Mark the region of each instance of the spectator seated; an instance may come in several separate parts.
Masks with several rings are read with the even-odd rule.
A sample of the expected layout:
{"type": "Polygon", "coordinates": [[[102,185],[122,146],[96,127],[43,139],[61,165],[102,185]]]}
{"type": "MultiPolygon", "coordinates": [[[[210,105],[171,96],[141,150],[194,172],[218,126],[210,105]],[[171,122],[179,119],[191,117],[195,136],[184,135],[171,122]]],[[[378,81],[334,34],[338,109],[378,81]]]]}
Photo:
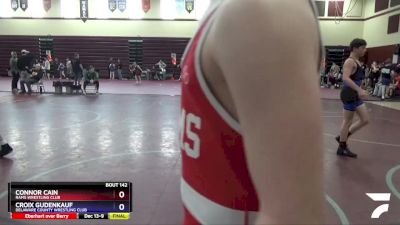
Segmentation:
{"type": "Polygon", "coordinates": [[[99,92],[99,75],[98,71],[96,71],[94,67],[91,65],[88,71],[84,75],[83,93],[86,95],[87,94],[86,89],[89,86],[94,86],[95,88],[96,94],[100,93],[99,92]]]}
{"type": "Polygon", "coordinates": [[[337,72],[329,72],[328,75],[328,82],[327,87],[329,87],[340,88],[340,87],[342,83],[342,74],[341,74],[337,72]]]}
{"type": "Polygon", "coordinates": [[[400,64],[398,65],[397,66],[393,71],[394,79],[394,83],[395,84],[391,85],[391,92],[392,90],[391,95],[394,96],[399,96],[400,94],[400,64]]]}
{"type": "Polygon", "coordinates": [[[20,81],[22,93],[26,93],[25,84],[28,90],[28,94],[32,93],[32,87],[31,89],[32,84],[35,84],[40,82],[43,77],[43,73],[41,69],[40,64],[36,64],[33,69],[32,72],[31,76],[27,78],[20,81]]]}

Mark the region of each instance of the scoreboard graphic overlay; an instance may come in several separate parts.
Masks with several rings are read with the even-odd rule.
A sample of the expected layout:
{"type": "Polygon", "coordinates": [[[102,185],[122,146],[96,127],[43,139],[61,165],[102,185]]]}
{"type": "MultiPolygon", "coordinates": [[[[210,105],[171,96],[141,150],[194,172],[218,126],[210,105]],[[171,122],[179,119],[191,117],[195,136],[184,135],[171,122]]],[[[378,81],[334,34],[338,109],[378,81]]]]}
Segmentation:
{"type": "Polygon", "coordinates": [[[12,182],[8,184],[8,210],[13,220],[63,220],[94,219],[128,220],[132,211],[132,182],[12,182]]]}

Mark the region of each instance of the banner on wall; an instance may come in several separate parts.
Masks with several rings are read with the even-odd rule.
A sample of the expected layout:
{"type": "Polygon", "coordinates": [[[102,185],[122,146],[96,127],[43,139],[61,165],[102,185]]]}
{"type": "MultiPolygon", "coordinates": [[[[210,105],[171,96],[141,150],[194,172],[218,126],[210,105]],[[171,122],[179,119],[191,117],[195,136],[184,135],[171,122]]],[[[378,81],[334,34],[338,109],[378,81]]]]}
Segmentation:
{"type": "Polygon", "coordinates": [[[52,62],[53,61],[52,57],[51,50],[46,50],[46,55],[49,62],[52,62]]]}
{"type": "Polygon", "coordinates": [[[185,8],[190,14],[194,9],[194,0],[185,0],[185,8]]]}
{"type": "Polygon", "coordinates": [[[126,8],[126,0],[118,0],[118,9],[122,12],[124,12],[126,8]]]}
{"type": "Polygon", "coordinates": [[[28,0],[20,0],[20,6],[23,11],[25,11],[28,7],[28,0]]]}
{"type": "Polygon", "coordinates": [[[51,0],[43,0],[43,6],[46,12],[51,8],[51,0]]]}
{"type": "Polygon", "coordinates": [[[147,13],[151,8],[151,1],[149,0],[142,0],[142,8],[145,13],[147,13]]]}
{"type": "Polygon", "coordinates": [[[19,8],[19,4],[18,0],[11,0],[11,8],[15,11],[19,8]]]}
{"type": "Polygon", "coordinates": [[[181,14],[185,12],[185,4],[184,0],[176,0],[176,12],[179,14],[181,14]]]}
{"type": "Polygon", "coordinates": [[[176,66],[177,64],[177,58],[176,53],[171,53],[171,61],[172,65],[176,66]]]}
{"type": "Polygon", "coordinates": [[[108,0],[108,6],[110,11],[113,12],[116,10],[117,6],[117,1],[115,0],[108,0]]]}
{"type": "Polygon", "coordinates": [[[85,22],[87,21],[89,15],[88,14],[88,0],[80,0],[80,17],[84,23],[85,22]]]}
{"type": "MultiPolygon", "coordinates": [[[[400,63],[400,44],[398,44],[397,46],[396,44],[396,49],[393,55],[392,62],[393,64],[397,64],[400,63]]],[[[398,65],[399,67],[400,65],[400,64],[398,65]]]]}

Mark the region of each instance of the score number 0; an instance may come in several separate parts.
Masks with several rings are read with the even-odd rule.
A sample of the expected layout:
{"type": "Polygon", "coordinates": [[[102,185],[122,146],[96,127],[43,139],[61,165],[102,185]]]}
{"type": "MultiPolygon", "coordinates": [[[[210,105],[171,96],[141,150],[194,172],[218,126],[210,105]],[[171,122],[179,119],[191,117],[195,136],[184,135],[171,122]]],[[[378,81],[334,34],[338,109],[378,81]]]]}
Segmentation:
{"type": "MultiPolygon", "coordinates": [[[[118,195],[119,197],[119,198],[123,199],[125,196],[125,192],[124,191],[120,191],[118,195]]],[[[123,204],[119,204],[119,210],[122,211],[125,209],[125,205],[123,204]]]]}

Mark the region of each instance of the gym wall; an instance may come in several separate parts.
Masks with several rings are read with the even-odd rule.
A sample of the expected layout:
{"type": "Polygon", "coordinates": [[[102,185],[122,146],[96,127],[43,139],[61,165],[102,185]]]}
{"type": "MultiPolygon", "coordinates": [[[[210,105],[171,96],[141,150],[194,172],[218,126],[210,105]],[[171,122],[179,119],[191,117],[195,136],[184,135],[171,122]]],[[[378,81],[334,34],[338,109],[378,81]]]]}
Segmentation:
{"type": "MultiPolygon", "coordinates": [[[[52,8],[47,12],[43,11],[42,0],[29,0],[29,7],[25,12],[19,9],[15,12],[7,5],[12,1],[4,0],[0,9],[0,17],[12,17],[14,19],[0,18],[0,35],[27,35],[42,36],[46,35],[75,36],[103,36],[126,37],[142,36],[147,37],[192,37],[198,26],[198,19],[204,11],[204,7],[198,7],[200,3],[204,5],[205,0],[196,0],[195,10],[189,13],[181,7],[175,18],[181,21],[161,20],[168,16],[160,10],[176,0],[151,0],[151,9],[146,14],[141,10],[140,0],[127,0],[127,8],[123,13],[117,9],[112,13],[108,8],[107,0],[96,0],[94,5],[90,0],[89,9],[89,20],[84,23],[79,18],[79,0],[52,0],[52,8]],[[130,20],[141,17],[145,20],[130,20]]],[[[342,45],[347,46],[354,37],[364,37],[368,42],[370,47],[375,47],[391,45],[398,43],[400,39],[400,33],[388,35],[387,30],[388,17],[397,13],[395,12],[374,18],[370,18],[396,8],[392,8],[375,13],[375,0],[342,0],[344,6],[341,10],[342,16],[335,17],[335,8],[330,4],[335,1],[316,0],[324,5],[324,13],[319,17],[324,45],[342,45]]],[[[376,0],[380,2],[389,0],[376,0]]],[[[396,9],[400,11],[400,6],[396,9]]]]}
{"type": "Polygon", "coordinates": [[[138,36],[151,37],[192,37],[197,27],[198,23],[197,21],[123,21],[101,20],[89,20],[84,23],[79,20],[53,20],[37,19],[33,20],[29,19],[17,20],[15,19],[9,20],[4,19],[0,21],[0,35],[23,35],[44,36],[48,35],[57,36],[103,36],[126,37],[134,37],[138,36]]]}
{"type": "MultiPolygon", "coordinates": [[[[368,43],[368,51],[367,55],[368,63],[372,63],[374,61],[383,62],[386,58],[391,58],[396,50],[396,44],[400,44],[400,31],[394,33],[388,34],[389,17],[396,15],[400,15],[400,5],[392,7],[390,8],[391,2],[387,0],[377,0],[375,3],[375,0],[365,0],[365,18],[363,34],[368,43]],[[374,11],[379,10],[378,13],[374,11]]],[[[399,26],[397,23],[397,27],[399,30],[399,26]]]]}
{"type": "MultiPolygon", "coordinates": [[[[400,44],[400,32],[395,32],[388,35],[389,17],[400,14],[400,5],[396,5],[399,0],[345,0],[343,10],[342,9],[343,17],[336,18],[328,15],[330,10],[329,5],[331,1],[323,1],[321,5],[325,4],[325,14],[319,18],[323,41],[326,46],[348,46],[351,40],[357,37],[364,38],[368,43],[368,52],[366,58],[368,63],[375,61],[381,62],[388,58],[391,58],[396,48],[396,44],[400,44]]],[[[392,24],[392,27],[399,29],[399,19],[397,16],[397,24],[392,24]]]]}
{"type": "Polygon", "coordinates": [[[342,11],[343,17],[329,16],[329,2],[333,1],[321,1],[325,6],[325,14],[319,17],[322,36],[325,45],[342,45],[347,46],[353,38],[360,37],[367,40],[369,48],[384,47],[400,44],[400,32],[388,34],[388,25],[389,17],[391,16],[400,14],[400,5],[396,6],[394,4],[394,0],[345,0],[343,9],[342,11]],[[379,10],[376,13],[376,8],[379,10]]]}
{"type": "Polygon", "coordinates": [[[331,46],[339,45],[344,46],[348,46],[351,41],[355,38],[363,38],[364,21],[347,21],[349,20],[344,21],[324,20],[320,20],[320,27],[322,35],[322,38],[324,45],[331,46]]]}
{"type": "Polygon", "coordinates": [[[197,19],[201,17],[205,11],[204,6],[210,1],[200,0],[195,1],[195,8],[190,14],[183,8],[176,5],[169,9],[169,3],[175,3],[175,0],[151,0],[151,9],[146,13],[143,12],[141,5],[141,0],[127,0],[127,7],[125,11],[121,12],[117,9],[112,13],[108,8],[108,0],[103,0],[89,1],[89,19],[85,23],[79,19],[79,0],[52,0],[52,8],[47,12],[43,11],[42,0],[29,0],[29,8],[24,12],[19,8],[15,13],[11,8],[6,5],[12,2],[7,0],[2,2],[0,9],[0,29],[0,35],[37,35],[41,36],[45,35],[80,36],[103,36],[126,37],[142,36],[151,37],[192,37],[197,27],[198,23],[197,19]],[[176,7],[180,8],[174,17],[178,21],[166,20],[162,20],[165,18],[172,18],[169,12],[174,11],[176,7]]]}
{"type": "Polygon", "coordinates": [[[365,12],[367,17],[364,25],[364,31],[363,29],[364,38],[368,41],[369,47],[375,47],[392,45],[396,44],[400,44],[400,32],[396,32],[388,35],[388,25],[389,17],[395,15],[400,15],[400,6],[395,7],[391,8],[375,13],[375,0],[366,0],[366,5],[365,12]]]}
{"type": "MultiPolygon", "coordinates": [[[[79,19],[79,0],[52,0],[52,8],[47,12],[43,11],[42,0],[29,0],[29,7],[25,12],[19,9],[15,12],[8,5],[11,0],[3,0],[0,9],[0,34],[4,39],[8,36],[20,36],[41,37],[49,35],[56,36],[71,36],[80,37],[84,36],[99,37],[160,37],[189,38],[193,36],[199,24],[198,19],[204,11],[204,6],[199,9],[199,5],[217,0],[195,0],[195,10],[190,13],[180,7],[179,11],[175,16],[176,20],[162,20],[169,17],[168,12],[177,7],[172,5],[173,8],[168,9],[176,0],[152,0],[150,10],[145,14],[140,7],[141,0],[127,0],[127,8],[123,13],[117,9],[112,13],[108,8],[107,0],[101,0],[89,1],[89,19],[85,23],[79,19]],[[66,8],[70,10],[60,10],[66,8]]],[[[369,59],[381,61],[388,57],[388,52],[392,52],[395,44],[400,43],[400,33],[387,34],[388,17],[400,13],[400,5],[375,12],[376,2],[380,4],[386,1],[389,6],[391,0],[353,0],[335,1],[315,0],[325,7],[320,15],[319,20],[324,45],[331,46],[347,46],[354,37],[361,37],[367,40],[370,48],[369,59]]]]}
{"type": "Polygon", "coordinates": [[[328,46],[348,46],[351,40],[357,37],[363,37],[363,30],[364,4],[363,0],[326,1],[324,0],[316,0],[315,3],[317,7],[317,11],[319,12],[319,22],[321,30],[323,43],[328,46]]]}

